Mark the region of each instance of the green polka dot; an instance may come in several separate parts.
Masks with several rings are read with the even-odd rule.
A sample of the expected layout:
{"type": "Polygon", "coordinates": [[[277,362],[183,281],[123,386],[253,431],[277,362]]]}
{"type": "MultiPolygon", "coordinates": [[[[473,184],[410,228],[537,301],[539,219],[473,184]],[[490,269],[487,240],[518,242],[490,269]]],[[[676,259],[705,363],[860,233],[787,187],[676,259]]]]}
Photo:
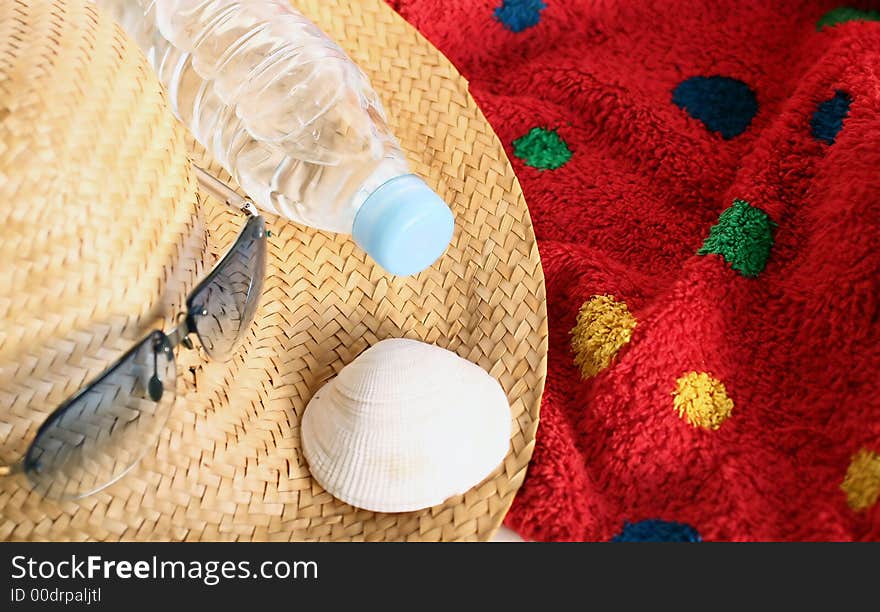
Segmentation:
{"type": "Polygon", "coordinates": [[[764,269],[774,242],[772,230],[776,225],[764,211],[752,206],[747,201],[736,199],[733,204],[720,215],[718,223],[711,228],[708,237],[699,251],[698,255],[719,254],[736,270],[746,277],[755,277],[764,269]]]}
{"type": "Polygon", "coordinates": [[[880,21],[880,12],[869,10],[864,10],[848,7],[839,7],[825,13],[818,21],[816,26],[817,30],[821,30],[825,27],[832,27],[845,22],[854,21],[880,21]]]}
{"type": "Polygon", "coordinates": [[[513,141],[514,155],[524,161],[526,165],[542,170],[554,170],[568,162],[572,154],[566,143],[559,136],[555,130],[549,130],[539,127],[535,127],[527,134],[513,141]]]}

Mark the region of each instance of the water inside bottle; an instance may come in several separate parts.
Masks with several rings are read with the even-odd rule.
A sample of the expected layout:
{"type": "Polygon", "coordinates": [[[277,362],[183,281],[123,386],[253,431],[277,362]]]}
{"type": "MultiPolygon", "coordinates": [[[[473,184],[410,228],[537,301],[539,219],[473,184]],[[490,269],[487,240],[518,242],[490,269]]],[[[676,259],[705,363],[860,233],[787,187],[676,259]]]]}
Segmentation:
{"type": "Polygon", "coordinates": [[[389,130],[382,107],[363,72],[315,26],[276,0],[252,3],[240,3],[218,0],[101,0],[113,8],[115,15],[143,47],[167,90],[174,111],[202,145],[226,168],[261,208],[316,228],[349,233],[358,209],[370,193],[386,181],[409,171],[398,143],[389,130]]]}

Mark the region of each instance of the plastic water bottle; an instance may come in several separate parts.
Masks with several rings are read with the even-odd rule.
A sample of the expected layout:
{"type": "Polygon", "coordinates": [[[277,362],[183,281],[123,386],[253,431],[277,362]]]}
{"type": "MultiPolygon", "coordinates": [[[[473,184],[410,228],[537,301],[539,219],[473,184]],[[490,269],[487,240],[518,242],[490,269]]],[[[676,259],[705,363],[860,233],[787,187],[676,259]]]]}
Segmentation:
{"type": "Polygon", "coordinates": [[[409,275],[429,267],[445,250],[452,236],[453,218],[448,206],[418,177],[411,173],[399,144],[388,127],[383,107],[365,75],[337,44],[284,0],[96,0],[102,9],[108,10],[139,44],[167,89],[173,110],[201,144],[215,157],[262,209],[316,228],[349,234],[380,265],[393,274],[409,275]]]}

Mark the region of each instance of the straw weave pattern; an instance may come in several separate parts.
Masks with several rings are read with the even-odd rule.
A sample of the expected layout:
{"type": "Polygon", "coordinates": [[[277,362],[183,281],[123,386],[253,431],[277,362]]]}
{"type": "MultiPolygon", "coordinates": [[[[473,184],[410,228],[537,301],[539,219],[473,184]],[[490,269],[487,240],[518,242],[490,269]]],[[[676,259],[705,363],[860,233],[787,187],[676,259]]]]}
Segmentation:
{"type": "MultiPolygon", "coordinates": [[[[39,498],[21,476],[0,481],[0,539],[198,540],[487,540],[497,529],[524,477],[533,448],[546,367],[547,328],[543,276],[526,204],[502,146],[467,92],[467,84],[446,59],[381,1],[314,1],[294,3],[349,52],[373,82],[413,167],[452,207],[457,220],[453,243],[439,263],[415,277],[397,278],[383,272],[347,237],[314,230],[271,216],[266,285],[252,332],[230,363],[207,362],[197,351],[178,352],[178,400],[153,452],[114,485],[80,501],[59,503],[39,498]],[[500,381],[510,400],[513,423],[510,451],[501,466],[481,484],[441,505],[418,512],[383,514],[356,509],[334,499],[311,478],[300,450],[299,423],[306,404],[316,390],[367,347],[390,336],[413,338],[443,346],[482,366],[500,381]]],[[[0,458],[14,461],[48,412],[151,327],[169,326],[185,292],[235,237],[245,221],[209,200],[195,204],[192,178],[182,152],[183,130],[175,126],[149,67],[121,33],[79,0],[4,4],[0,10],[0,224],[7,230],[1,249],[6,263],[0,274],[0,458]],[[76,187],[65,204],[41,216],[39,200],[65,191],[44,187],[56,180],[76,187]],[[35,226],[18,241],[8,226],[15,221],[35,226]],[[56,162],[37,167],[22,143],[56,162]],[[208,230],[207,253],[193,248],[204,243],[201,226],[208,230]],[[35,98],[23,115],[20,94],[35,98]],[[125,227],[108,237],[106,223],[125,227]],[[51,302],[50,315],[34,315],[51,302]],[[66,158],[54,151],[67,145],[66,158]]],[[[231,178],[189,138],[185,139],[192,159],[228,182],[231,178]]]]}

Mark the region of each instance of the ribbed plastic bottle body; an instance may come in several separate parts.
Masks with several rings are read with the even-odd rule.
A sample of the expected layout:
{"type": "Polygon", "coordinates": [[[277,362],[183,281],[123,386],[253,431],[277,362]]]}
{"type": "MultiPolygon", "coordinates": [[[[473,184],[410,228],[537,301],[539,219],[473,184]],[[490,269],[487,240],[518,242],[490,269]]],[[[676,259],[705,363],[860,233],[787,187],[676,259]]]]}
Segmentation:
{"type": "Polygon", "coordinates": [[[281,0],[97,0],[138,41],[167,89],[173,109],[195,138],[217,159],[261,208],[319,229],[350,233],[356,213],[369,195],[386,181],[409,172],[403,153],[387,125],[382,106],[363,72],[316,26],[281,0]]]}

